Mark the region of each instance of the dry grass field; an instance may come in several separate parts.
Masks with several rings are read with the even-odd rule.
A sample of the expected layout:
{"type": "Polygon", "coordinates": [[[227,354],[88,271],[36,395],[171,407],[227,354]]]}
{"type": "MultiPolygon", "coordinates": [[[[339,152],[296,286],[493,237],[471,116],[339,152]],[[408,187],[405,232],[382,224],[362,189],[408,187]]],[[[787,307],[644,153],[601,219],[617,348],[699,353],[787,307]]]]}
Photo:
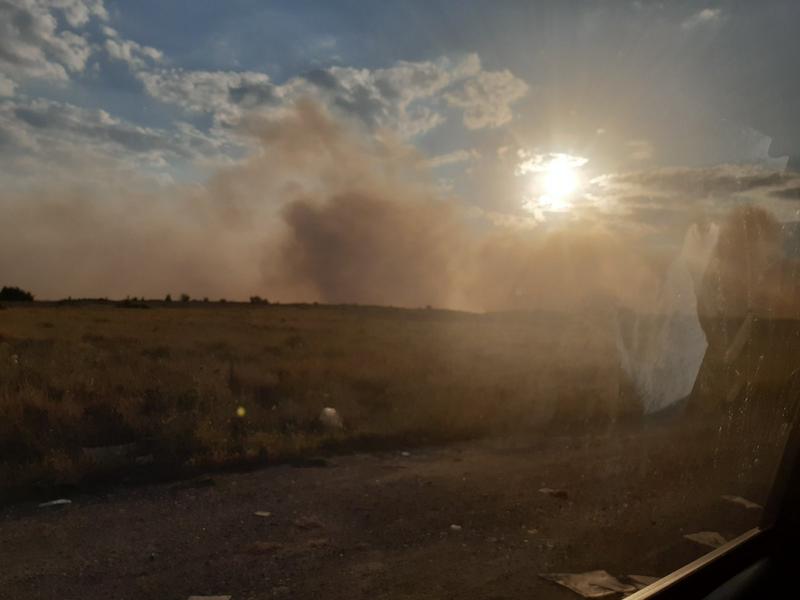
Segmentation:
{"type": "Polygon", "coordinates": [[[9,304],[0,313],[0,484],[5,494],[84,481],[120,470],[170,476],[180,470],[246,463],[268,463],[339,450],[406,446],[468,438],[557,422],[604,425],[634,409],[620,401],[620,379],[613,335],[603,315],[565,317],[546,314],[479,315],[426,309],[417,310],[359,307],[175,302],[150,304],[147,311],[113,303],[9,304]],[[324,430],[317,417],[325,406],[336,407],[345,422],[342,430],[324,430]]]}
{"type": "Polygon", "coordinates": [[[601,312],[565,315],[538,313],[473,314],[424,309],[213,303],[70,303],[7,304],[0,312],[0,462],[2,501],[0,520],[0,586],[15,598],[156,598],[225,593],[237,598],[460,598],[573,597],[537,574],[605,569],[614,574],[663,575],[708,551],[683,535],[712,530],[730,540],[758,523],[761,511],[724,499],[737,496],[765,506],[797,402],[798,321],[749,319],[705,322],[711,343],[690,398],[670,415],[645,419],[621,371],[614,315],[601,312]],[[345,426],[325,429],[318,416],[328,405],[338,410],[345,426]],[[39,507],[38,502],[61,498],[64,505],[39,507]]]}

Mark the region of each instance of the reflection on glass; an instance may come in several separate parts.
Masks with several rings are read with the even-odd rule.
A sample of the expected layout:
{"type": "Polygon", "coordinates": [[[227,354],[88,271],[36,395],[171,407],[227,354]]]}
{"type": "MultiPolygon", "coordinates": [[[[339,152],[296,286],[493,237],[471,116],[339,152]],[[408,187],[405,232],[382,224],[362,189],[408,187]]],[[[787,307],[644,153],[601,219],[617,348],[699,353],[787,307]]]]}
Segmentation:
{"type": "Polygon", "coordinates": [[[212,594],[240,598],[563,598],[567,594],[629,594],[757,525],[797,412],[800,329],[799,130],[794,102],[799,4],[786,2],[724,4],[540,2],[234,3],[0,0],[0,598],[185,598],[212,594]]]}

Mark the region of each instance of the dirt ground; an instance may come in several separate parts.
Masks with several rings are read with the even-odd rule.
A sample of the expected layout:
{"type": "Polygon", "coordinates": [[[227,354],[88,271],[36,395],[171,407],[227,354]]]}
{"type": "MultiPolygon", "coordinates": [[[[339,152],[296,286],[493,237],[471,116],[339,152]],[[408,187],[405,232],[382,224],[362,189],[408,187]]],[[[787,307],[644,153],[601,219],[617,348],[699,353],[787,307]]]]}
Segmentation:
{"type": "Polygon", "coordinates": [[[763,504],[776,460],[763,456],[758,470],[746,469],[725,453],[708,429],[679,430],[673,425],[576,435],[542,434],[391,453],[358,454],[246,472],[209,475],[184,482],[108,489],[102,493],[72,496],[72,504],[59,508],[39,508],[35,503],[7,507],[0,512],[0,587],[3,598],[48,599],[184,599],[191,595],[230,594],[234,600],[280,598],[457,598],[461,599],[576,598],[573,593],[538,577],[542,572],[578,572],[602,568],[615,575],[663,575],[708,551],[682,535],[699,531],[717,531],[729,539],[757,525],[760,511],[722,500],[721,494],[738,495],[763,504]],[[564,491],[555,496],[539,491],[545,487],[564,491]]]}

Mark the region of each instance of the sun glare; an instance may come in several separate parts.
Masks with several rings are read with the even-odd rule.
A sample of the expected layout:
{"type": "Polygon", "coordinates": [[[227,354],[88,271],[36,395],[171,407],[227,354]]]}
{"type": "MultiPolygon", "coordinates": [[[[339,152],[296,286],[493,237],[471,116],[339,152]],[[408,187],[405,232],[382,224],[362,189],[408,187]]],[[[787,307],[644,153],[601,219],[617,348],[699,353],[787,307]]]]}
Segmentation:
{"type": "Polygon", "coordinates": [[[530,197],[524,201],[523,208],[538,215],[544,212],[567,212],[573,208],[573,197],[579,189],[582,181],[579,169],[589,161],[585,158],[562,153],[541,154],[531,155],[522,151],[518,154],[522,160],[517,168],[516,175],[530,175],[530,197]]]}

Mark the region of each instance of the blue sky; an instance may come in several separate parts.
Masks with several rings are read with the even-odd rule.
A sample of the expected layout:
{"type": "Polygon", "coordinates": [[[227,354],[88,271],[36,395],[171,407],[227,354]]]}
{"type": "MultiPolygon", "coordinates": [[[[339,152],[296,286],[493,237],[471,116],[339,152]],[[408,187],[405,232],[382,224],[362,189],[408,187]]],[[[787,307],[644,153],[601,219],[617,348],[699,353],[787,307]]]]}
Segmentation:
{"type": "MultiPolygon", "coordinates": [[[[78,188],[98,196],[110,188],[167,190],[168,186],[206,185],[265,151],[247,130],[252,118],[281,120],[299,100],[311,101],[338,123],[369,139],[388,135],[417,154],[418,164],[442,195],[482,216],[489,223],[525,221],[532,227],[606,216],[605,224],[651,225],[676,220],[674,207],[693,201],[708,208],[746,201],[764,204],[784,223],[798,220],[794,202],[800,185],[792,173],[800,154],[800,121],[795,118],[800,50],[794,25],[800,21],[800,4],[789,1],[752,2],[547,1],[266,2],[253,0],[211,1],[0,0],[0,183],[7,194],[2,203],[19,202],[19,195],[78,188]],[[571,164],[553,192],[551,174],[571,164]],[[779,180],[758,177],[759,171],[783,173],[779,180]],[[691,191],[682,183],[696,181],[691,191]]],[[[287,202],[278,194],[261,200],[274,208],[287,202]]],[[[185,194],[169,187],[166,196],[185,194]]]]}
{"type": "MultiPolygon", "coordinates": [[[[693,166],[757,161],[748,145],[752,130],[772,139],[771,157],[794,157],[800,144],[800,127],[792,117],[798,84],[794,71],[799,52],[793,25],[800,17],[800,7],[793,2],[742,3],[541,1],[537,2],[260,2],[256,0],[169,2],[3,0],[0,6],[6,22],[0,68],[7,111],[43,99],[54,101],[50,113],[68,105],[92,111],[103,110],[126,126],[153,128],[153,151],[163,155],[162,171],[178,178],[199,175],[191,165],[193,154],[158,149],[158,138],[174,136],[173,145],[187,142],[176,131],[176,123],[188,123],[214,138],[206,153],[230,153],[233,142],[213,127],[225,119],[237,121],[243,109],[232,96],[189,106],[188,97],[198,92],[187,80],[200,72],[218,96],[229,94],[239,73],[248,81],[261,76],[261,93],[326,72],[334,83],[347,74],[329,74],[335,69],[373,73],[404,63],[416,68],[429,63],[442,75],[470,58],[480,64],[473,74],[461,76],[462,88],[491,73],[505,76],[479,86],[500,112],[481,123],[459,123],[457,112],[487,109],[454,100],[459,82],[449,82],[427,92],[412,89],[404,100],[391,99],[393,80],[384,90],[362,85],[360,101],[351,81],[346,113],[370,127],[391,127],[429,156],[476,148],[482,154],[509,143],[546,152],[593,153],[590,164],[616,169],[658,165],[693,166]],[[398,115],[398,100],[417,116],[398,115]],[[183,85],[182,96],[166,88],[183,85]],[[73,45],[57,48],[70,35],[73,45]],[[28,18],[31,31],[17,26],[28,18]],[[54,19],[55,29],[47,31],[47,19],[54,19]],[[41,52],[38,62],[25,53],[41,52]]],[[[1,124],[6,155],[22,150],[31,125],[7,114],[1,124]]],[[[125,161],[146,149],[141,145],[113,149],[125,161]]],[[[320,86],[299,86],[284,101],[318,92],[320,86]]],[[[265,108],[268,98],[252,98],[247,110],[265,108]]],[[[18,179],[20,169],[6,169],[4,179],[18,179]]],[[[342,108],[343,98],[324,98],[342,108]]]]}

